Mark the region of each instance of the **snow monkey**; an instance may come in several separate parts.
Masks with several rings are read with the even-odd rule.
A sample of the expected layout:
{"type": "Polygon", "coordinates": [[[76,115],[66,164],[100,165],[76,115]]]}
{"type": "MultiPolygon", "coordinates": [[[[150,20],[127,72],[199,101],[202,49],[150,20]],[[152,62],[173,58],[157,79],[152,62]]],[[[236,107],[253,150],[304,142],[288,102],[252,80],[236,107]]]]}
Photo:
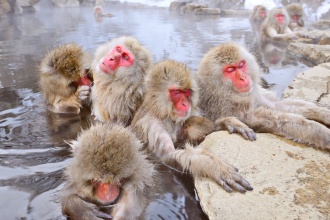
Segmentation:
{"type": "Polygon", "coordinates": [[[302,7],[301,4],[297,3],[292,3],[288,5],[285,8],[290,18],[289,27],[292,31],[297,31],[303,29],[304,25],[304,12],[302,7]]]}
{"type": "Polygon", "coordinates": [[[193,148],[190,144],[186,144],[183,149],[175,149],[174,144],[177,140],[177,136],[186,120],[191,116],[198,116],[199,112],[197,107],[198,101],[198,90],[197,85],[190,71],[186,65],[170,60],[165,60],[154,65],[147,74],[145,82],[145,87],[146,93],[142,105],[137,111],[131,125],[134,131],[150,152],[155,154],[162,162],[179,164],[184,170],[188,170],[194,177],[207,177],[213,180],[222,186],[228,191],[233,191],[233,188],[241,192],[245,192],[252,189],[248,182],[244,180],[234,167],[228,164],[218,157],[213,155],[204,149],[197,148],[193,148]]]}
{"type": "Polygon", "coordinates": [[[90,88],[92,80],[92,77],[88,75],[88,70],[90,67],[91,62],[90,55],[82,50],[81,46],[74,43],[61,45],[48,52],[43,58],[39,66],[40,79],[39,82],[40,88],[47,105],[48,110],[57,113],[68,113],[79,114],[84,104],[89,104],[89,100],[90,88]]]}
{"type": "Polygon", "coordinates": [[[276,41],[279,40],[287,41],[291,39],[295,39],[297,38],[296,34],[292,32],[288,26],[289,24],[290,19],[285,9],[279,8],[273,8],[268,14],[268,15],[265,20],[262,24],[260,30],[260,35],[261,41],[272,40],[276,41]]]}
{"type": "Polygon", "coordinates": [[[137,108],[141,105],[144,92],[143,86],[143,82],[146,72],[151,65],[152,61],[150,52],[141,45],[135,38],[124,36],[112,40],[98,47],[95,53],[95,57],[92,64],[92,69],[94,77],[94,85],[92,90],[93,112],[97,119],[104,122],[116,122],[128,125],[132,119],[137,108]]]}
{"type": "Polygon", "coordinates": [[[67,168],[65,172],[67,181],[61,196],[62,212],[71,219],[87,220],[94,219],[110,218],[114,220],[122,219],[133,220],[137,219],[147,204],[148,200],[147,193],[149,188],[153,187],[155,170],[153,164],[147,160],[141,149],[142,144],[137,138],[129,129],[117,124],[103,124],[99,123],[84,131],[78,136],[77,140],[72,141],[70,144],[73,150],[73,158],[71,163],[67,168]]]}
{"type": "Polygon", "coordinates": [[[234,43],[227,43],[215,47],[209,50],[201,60],[197,76],[200,88],[200,105],[206,116],[213,120],[220,119],[226,117],[235,117],[240,120],[256,132],[264,132],[271,133],[291,139],[301,143],[308,144],[315,147],[330,150],[330,130],[325,125],[330,126],[330,110],[316,105],[310,102],[292,99],[285,99],[281,100],[277,99],[275,94],[259,87],[259,68],[257,63],[255,57],[244,48],[234,43]]]}
{"type": "Polygon", "coordinates": [[[249,20],[252,27],[253,31],[259,31],[261,25],[266,18],[267,16],[267,12],[268,12],[266,7],[262,5],[256,5],[253,9],[253,10],[249,17],[249,20]]]}

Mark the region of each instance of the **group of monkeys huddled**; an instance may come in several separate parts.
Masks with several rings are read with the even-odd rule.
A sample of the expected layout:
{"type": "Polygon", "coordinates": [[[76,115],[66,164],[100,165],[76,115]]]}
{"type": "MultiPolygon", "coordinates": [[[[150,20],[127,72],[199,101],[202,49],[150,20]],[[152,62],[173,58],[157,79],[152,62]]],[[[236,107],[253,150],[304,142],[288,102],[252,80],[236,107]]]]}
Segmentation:
{"type": "Polygon", "coordinates": [[[256,132],[268,132],[322,149],[330,150],[330,129],[325,126],[330,126],[330,110],[302,100],[279,100],[273,93],[262,88],[259,84],[259,67],[254,56],[243,47],[235,43],[224,43],[210,49],[201,60],[198,70],[194,73],[185,64],[172,60],[165,60],[154,63],[150,52],[136,38],[123,36],[111,40],[97,48],[93,57],[89,56],[80,46],[74,43],[59,46],[46,54],[40,63],[40,87],[49,110],[55,113],[78,114],[82,108],[91,106],[93,114],[97,120],[90,128],[81,132],[76,139],[70,142],[73,155],[72,161],[65,171],[66,184],[61,194],[62,212],[72,219],[137,219],[148,203],[148,191],[154,186],[155,174],[155,165],[148,159],[151,155],[167,165],[174,164],[197,178],[206,177],[217,183],[229,192],[236,190],[243,193],[253,188],[239,173],[237,169],[219,157],[196,145],[200,144],[209,133],[221,130],[227,130],[231,133],[238,133],[248,140],[256,140],[256,132]]]}
{"type": "Polygon", "coordinates": [[[304,34],[298,32],[304,30],[304,12],[301,4],[297,3],[292,3],[282,8],[274,8],[268,11],[266,7],[262,5],[256,5],[250,15],[249,20],[251,24],[253,31],[257,32],[262,42],[270,40],[275,41],[286,41],[294,39],[298,37],[309,37],[304,34]]]}

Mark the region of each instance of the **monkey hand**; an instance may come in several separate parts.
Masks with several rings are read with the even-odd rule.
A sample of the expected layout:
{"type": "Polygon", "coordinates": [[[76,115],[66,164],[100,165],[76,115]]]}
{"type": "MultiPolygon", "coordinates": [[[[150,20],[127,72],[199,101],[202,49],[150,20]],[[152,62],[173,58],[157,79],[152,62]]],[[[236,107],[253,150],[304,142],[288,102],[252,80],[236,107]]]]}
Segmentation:
{"type": "Polygon", "coordinates": [[[76,94],[79,100],[81,100],[84,104],[88,104],[90,100],[89,101],[90,93],[90,87],[88,86],[79,86],[77,90],[76,94]]]}
{"type": "Polygon", "coordinates": [[[293,40],[297,40],[298,38],[296,34],[295,33],[292,33],[288,34],[288,39],[293,40]]]}
{"type": "Polygon", "coordinates": [[[244,139],[249,139],[247,140],[255,141],[256,139],[256,135],[254,131],[245,124],[236,118],[234,117],[224,117],[226,118],[221,118],[216,120],[215,123],[217,127],[217,130],[228,130],[229,133],[238,133],[242,135],[244,139]]]}
{"type": "Polygon", "coordinates": [[[219,158],[218,158],[215,164],[217,165],[216,169],[213,167],[214,170],[218,170],[218,173],[220,170],[220,175],[214,176],[219,178],[215,179],[217,183],[223,187],[227,192],[232,192],[233,188],[242,193],[245,193],[248,189],[249,191],[253,190],[253,189],[247,181],[238,173],[238,169],[231,165],[223,161],[219,158]]]}
{"type": "Polygon", "coordinates": [[[94,220],[111,219],[110,215],[101,211],[99,207],[92,203],[87,202],[85,201],[77,195],[73,194],[71,194],[62,198],[62,208],[63,214],[70,217],[70,219],[76,219],[87,220],[92,219],[94,220]]]}
{"type": "Polygon", "coordinates": [[[182,166],[184,170],[189,170],[195,178],[206,177],[211,179],[220,185],[228,192],[234,191],[234,189],[244,194],[248,190],[253,190],[249,183],[238,173],[238,169],[230,165],[224,161],[219,157],[212,154],[205,149],[199,147],[195,148],[189,144],[185,144],[185,149],[172,151],[167,157],[166,161],[176,161],[182,166]]]}

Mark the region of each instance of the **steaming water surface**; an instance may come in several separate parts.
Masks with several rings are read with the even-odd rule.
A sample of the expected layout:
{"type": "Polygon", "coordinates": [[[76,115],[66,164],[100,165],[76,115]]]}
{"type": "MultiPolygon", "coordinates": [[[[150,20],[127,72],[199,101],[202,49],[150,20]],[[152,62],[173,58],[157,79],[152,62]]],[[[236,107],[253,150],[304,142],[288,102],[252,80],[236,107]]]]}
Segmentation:
{"type": "MultiPolygon", "coordinates": [[[[230,17],[183,15],[158,8],[134,8],[127,6],[115,5],[103,8],[105,12],[113,13],[114,17],[96,21],[93,16],[93,8],[55,8],[39,10],[25,10],[23,14],[0,19],[0,161],[0,207],[1,219],[66,219],[61,214],[58,193],[63,184],[62,170],[70,161],[69,147],[64,140],[74,139],[81,128],[89,127],[90,114],[88,110],[77,116],[56,115],[46,110],[37,84],[38,80],[37,66],[46,51],[64,43],[76,42],[92,53],[97,46],[115,37],[129,35],[136,37],[153,53],[155,61],[169,58],[186,63],[195,71],[204,53],[217,44],[229,41],[236,41],[254,50],[265,71],[270,73],[263,75],[271,83],[277,83],[272,89],[280,95],[288,83],[301,71],[308,68],[292,55],[287,54],[286,48],[269,45],[267,50],[275,53],[275,59],[267,59],[255,42],[256,38],[246,17],[230,17]]],[[[191,178],[160,165],[159,172],[162,176],[154,192],[154,197],[141,219],[207,219],[199,206],[194,192],[191,178]]]]}

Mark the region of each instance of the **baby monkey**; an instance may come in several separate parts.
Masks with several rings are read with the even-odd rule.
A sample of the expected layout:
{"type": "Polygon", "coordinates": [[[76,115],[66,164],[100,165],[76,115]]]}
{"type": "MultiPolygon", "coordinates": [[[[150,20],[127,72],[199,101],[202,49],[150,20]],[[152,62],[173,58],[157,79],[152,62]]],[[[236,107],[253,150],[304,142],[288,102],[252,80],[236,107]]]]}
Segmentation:
{"type": "Polygon", "coordinates": [[[57,113],[68,113],[79,114],[81,109],[84,104],[89,104],[89,96],[92,77],[87,74],[91,64],[91,56],[86,52],[84,52],[80,46],[74,43],[61,45],[48,52],[43,58],[39,67],[40,76],[39,85],[47,106],[48,110],[57,113]]]}
{"type": "Polygon", "coordinates": [[[148,199],[146,195],[149,189],[154,183],[153,176],[155,172],[153,164],[149,162],[144,154],[140,151],[141,143],[137,138],[129,129],[117,124],[98,124],[93,126],[88,130],[83,131],[76,140],[70,143],[73,150],[73,161],[67,168],[65,172],[67,182],[61,198],[62,210],[63,214],[73,219],[85,220],[95,219],[110,218],[115,220],[120,219],[125,219],[130,220],[137,219],[145,207],[148,199]]]}

